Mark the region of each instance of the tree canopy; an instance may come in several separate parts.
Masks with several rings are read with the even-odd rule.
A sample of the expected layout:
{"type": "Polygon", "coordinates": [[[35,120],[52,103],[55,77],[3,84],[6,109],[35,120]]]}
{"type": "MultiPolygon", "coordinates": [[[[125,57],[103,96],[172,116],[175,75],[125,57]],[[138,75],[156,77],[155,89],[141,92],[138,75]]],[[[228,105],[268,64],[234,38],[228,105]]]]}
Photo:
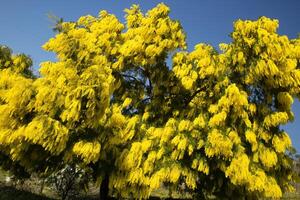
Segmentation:
{"type": "Polygon", "coordinates": [[[1,156],[7,161],[15,163],[29,173],[56,169],[57,163],[74,164],[92,170],[94,176],[100,180],[108,179],[109,188],[124,197],[131,195],[136,198],[148,198],[153,190],[157,189],[164,184],[174,190],[183,187],[197,198],[208,198],[214,196],[220,198],[240,197],[254,198],[265,197],[280,198],[283,192],[292,190],[293,176],[293,164],[288,152],[293,148],[289,136],[280,126],[294,119],[291,107],[294,98],[300,98],[300,38],[290,40],[287,36],[277,34],[278,20],[261,17],[257,21],[245,20],[236,20],[231,36],[232,42],[228,44],[220,44],[220,51],[205,43],[197,44],[192,52],[187,52],[186,37],[180,22],[169,17],[170,8],[163,4],[159,4],[144,14],[136,4],[125,10],[126,14],[124,25],[114,15],[102,10],[98,16],[84,16],[73,22],[60,22],[58,33],[43,46],[45,50],[55,52],[58,60],[42,62],[40,70],[40,77],[34,77],[30,69],[32,63],[29,57],[23,55],[13,55],[7,47],[0,47],[0,148],[1,156]]]}

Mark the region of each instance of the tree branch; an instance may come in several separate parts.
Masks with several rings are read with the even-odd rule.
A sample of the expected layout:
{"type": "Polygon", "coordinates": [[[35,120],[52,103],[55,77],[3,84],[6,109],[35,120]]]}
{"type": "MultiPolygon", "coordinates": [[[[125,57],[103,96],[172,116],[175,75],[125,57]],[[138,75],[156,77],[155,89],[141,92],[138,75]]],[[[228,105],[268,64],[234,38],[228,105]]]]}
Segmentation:
{"type": "Polygon", "coordinates": [[[203,89],[199,89],[195,91],[185,102],[185,106],[189,106],[187,105],[196,97],[199,92],[203,91],[203,89]]]}

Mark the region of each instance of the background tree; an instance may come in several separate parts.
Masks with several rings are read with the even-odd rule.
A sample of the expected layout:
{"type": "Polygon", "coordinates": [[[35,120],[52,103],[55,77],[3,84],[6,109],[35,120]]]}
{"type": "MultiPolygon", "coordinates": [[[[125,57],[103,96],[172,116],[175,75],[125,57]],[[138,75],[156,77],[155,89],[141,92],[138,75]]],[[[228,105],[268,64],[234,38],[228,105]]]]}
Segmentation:
{"type": "Polygon", "coordinates": [[[6,46],[1,45],[0,48],[0,120],[0,159],[1,167],[5,170],[9,170],[15,176],[20,179],[29,177],[30,175],[24,167],[28,161],[26,160],[22,160],[14,161],[17,154],[15,154],[19,146],[22,146],[17,139],[14,131],[23,125],[26,124],[30,117],[29,114],[31,110],[27,107],[31,100],[31,96],[33,95],[33,91],[31,87],[32,81],[34,77],[31,70],[32,62],[30,58],[24,54],[12,54],[11,49],[6,46]]]}
{"type": "Polygon", "coordinates": [[[123,24],[113,15],[101,10],[98,17],[84,16],[73,22],[60,22],[57,35],[42,47],[57,54],[57,62],[42,62],[40,72],[42,77],[35,79],[27,78],[9,70],[3,70],[5,81],[0,82],[2,103],[0,109],[9,109],[6,115],[1,116],[0,124],[2,148],[6,155],[29,171],[55,170],[55,163],[74,164],[88,170],[92,170],[94,177],[101,182],[100,199],[107,199],[108,192],[113,190],[122,197],[146,198],[164,183],[174,190],[183,185],[197,198],[215,198],[224,199],[239,198],[280,197],[282,192],[291,190],[293,178],[292,169],[292,161],[287,152],[292,148],[289,136],[279,126],[293,120],[291,105],[295,97],[299,97],[300,73],[299,69],[300,47],[300,39],[291,40],[276,33],[278,21],[262,17],[256,21],[235,21],[231,44],[221,44],[221,53],[207,44],[198,44],[192,52],[186,52],[185,35],[179,22],[169,18],[169,8],[163,4],[159,4],[144,15],[136,4],[125,10],[127,23],[123,24]],[[168,66],[168,56],[172,56],[172,66],[168,66]]]}

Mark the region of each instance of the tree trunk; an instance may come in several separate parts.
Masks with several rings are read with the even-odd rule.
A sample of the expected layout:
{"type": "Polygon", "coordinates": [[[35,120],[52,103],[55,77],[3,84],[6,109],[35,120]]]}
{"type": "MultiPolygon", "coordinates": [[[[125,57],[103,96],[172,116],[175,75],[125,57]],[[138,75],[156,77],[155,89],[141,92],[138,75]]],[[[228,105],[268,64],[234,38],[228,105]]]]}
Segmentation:
{"type": "Polygon", "coordinates": [[[108,199],[109,187],[109,176],[106,174],[104,178],[101,183],[100,188],[100,192],[99,197],[100,195],[100,200],[106,200],[108,199]]]}

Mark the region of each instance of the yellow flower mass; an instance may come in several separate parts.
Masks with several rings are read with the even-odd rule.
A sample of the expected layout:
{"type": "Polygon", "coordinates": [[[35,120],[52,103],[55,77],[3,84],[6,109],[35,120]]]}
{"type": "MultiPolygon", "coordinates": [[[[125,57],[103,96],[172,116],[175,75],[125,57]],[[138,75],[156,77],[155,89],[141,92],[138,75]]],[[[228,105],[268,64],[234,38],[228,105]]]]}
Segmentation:
{"type": "Polygon", "coordinates": [[[291,105],[300,93],[300,38],[291,40],[286,36],[277,34],[278,20],[261,17],[257,21],[245,20],[236,20],[231,34],[232,42],[219,44],[221,51],[205,43],[198,43],[191,52],[187,51],[185,33],[179,21],[172,19],[169,15],[171,9],[162,3],[144,13],[137,4],[125,10],[125,23],[106,11],[101,11],[98,16],[84,16],[73,22],[62,22],[56,35],[43,45],[44,50],[54,52],[57,56],[57,61],[46,61],[40,64],[40,77],[35,77],[31,71],[32,60],[24,54],[14,54],[6,47],[0,47],[0,156],[30,173],[52,170],[57,170],[53,160],[65,164],[74,164],[91,171],[100,181],[109,176],[108,187],[117,197],[143,199],[148,198],[153,191],[164,185],[171,191],[184,186],[196,199],[200,194],[204,199],[210,197],[231,199],[280,198],[284,192],[293,187],[293,173],[289,154],[292,150],[292,143],[288,134],[282,130],[282,125],[292,121],[294,117],[291,105]]]}

